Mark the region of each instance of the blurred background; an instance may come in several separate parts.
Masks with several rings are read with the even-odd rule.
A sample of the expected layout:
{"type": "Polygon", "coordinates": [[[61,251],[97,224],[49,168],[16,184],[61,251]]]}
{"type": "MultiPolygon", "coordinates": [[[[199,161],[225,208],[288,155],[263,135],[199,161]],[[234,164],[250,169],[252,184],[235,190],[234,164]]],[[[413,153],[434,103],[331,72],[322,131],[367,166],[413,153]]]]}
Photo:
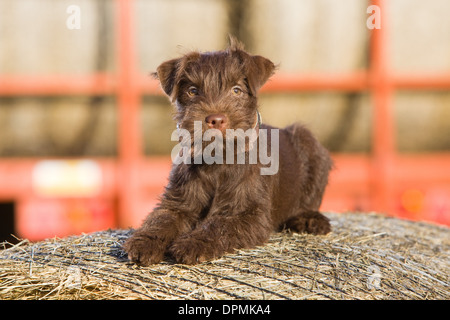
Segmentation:
{"type": "Polygon", "coordinates": [[[175,128],[170,104],[154,80],[148,76],[162,62],[192,50],[211,51],[226,48],[229,33],[240,39],[251,53],[263,55],[279,65],[278,74],[262,88],[259,102],[264,122],[277,126],[284,126],[296,121],[305,123],[332,153],[336,163],[321,210],[338,212],[355,211],[364,213],[375,211],[398,217],[450,225],[450,25],[448,0],[344,0],[0,0],[0,240],[17,241],[10,235],[33,240],[113,228],[137,227],[155,204],[166,183],[170,168],[171,134],[175,128]],[[376,5],[380,12],[381,29],[371,29],[366,22],[378,11],[368,11],[369,5],[376,5]]]}

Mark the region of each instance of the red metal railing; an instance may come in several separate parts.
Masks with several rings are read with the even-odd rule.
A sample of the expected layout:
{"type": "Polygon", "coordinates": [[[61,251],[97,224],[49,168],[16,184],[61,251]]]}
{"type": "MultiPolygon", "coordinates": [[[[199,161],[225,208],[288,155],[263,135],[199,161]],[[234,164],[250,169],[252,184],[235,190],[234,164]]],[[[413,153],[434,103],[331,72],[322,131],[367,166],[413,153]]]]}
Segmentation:
{"type": "MultiPolygon", "coordinates": [[[[326,193],[323,208],[327,210],[343,211],[348,210],[377,211],[419,219],[432,220],[450,225],[450,204],[447,199],[438,216],[425,211],[434,210],[423,206],[415,212],[406,212],[402,206],[402,196],[405,190],[418,189],[425,193],[429,190],[440,190],[441,199],[450,197],[450,153],[419,155],[401,155],[396,152],[393,111],[393,97],[396,90],[450,90],[450,73],[431,75],[414,74],[402,75],[392,74],[387,54],[389,27],[385,14],[387,9],[384,0],[373,0],[372,4],[379,6],[382,14],[382,28],[371,30],[370,47],[370,67],[366,70],[344,74],[312,74],[308,75],[288,74],[278,74],[262,88],[262,93],[326,91],[353,92],[369,92],[372,98],[373,118],[372,153],[353,155],[334,154],[337,168],[332,174],[329,188],[326,193]]],[[[118,159],[94,158],[103,172],[103,185],[101,191],[94,196],[114,203],[118,200],[117,215],[109,227],[120,227],[137,226],[155,203],[157,195],[162,191],[170,169],[170,158],[144,157],[139,115],[142,96],[163,94],[156,81],[140,74],[137,70],[133,22],[134,0],[117,0],[117,30],[118,74],[99,73],[84,75],[0,76],[0,96],[51,95],[117,95],[119,121],[118,134],[118,159]]],[[[37,197],[32,186],[33,167],[43,159],[0,159],[0,200],[25,201],[29,197],[37,197]]],[[[19,226],[19,230],[27,237],[27,229],[19,226]]]]}

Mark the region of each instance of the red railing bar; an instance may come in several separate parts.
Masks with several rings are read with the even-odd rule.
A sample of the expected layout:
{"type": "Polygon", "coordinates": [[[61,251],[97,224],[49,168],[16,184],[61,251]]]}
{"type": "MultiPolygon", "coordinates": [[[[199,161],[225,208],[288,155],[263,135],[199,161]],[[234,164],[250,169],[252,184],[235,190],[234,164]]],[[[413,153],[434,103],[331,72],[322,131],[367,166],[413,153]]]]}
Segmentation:
{"type": "Polygon", "coordinates": [[[432,91],[437,90],[450,90],[450,74],[434,74],[420,73],[422,74],[400,75],[393,75],[391,81],[392,85],[397,89],[410,90],[428,90],[432,91]]]}
{"type": "Polygon", "coordinates": [[[372,206],[375,211],[387,213],[393,213],[391,200],[393,180],[392,182],[395,153],[395,136],[392,106],[393,88],[390,83],[389,71],[391,71],[387,56],[387,42],[388,28],[386,18],[386,8],[384,0],[372,0],[372,4],[380,7],[381,19],[381,28],[371,30],[370,47],[370,55],[369,82],[372,90],[373,108],[372,146],[371,189],[372,206]]]}
{"type": "MultiPolygon", "coordinates": [[[[104,73],[97,73],[90,75],[52,75],[48,76],[0,75],[0,96],[35,96],[80,95],[113,95],[117,93],[120,80],[117,75],[104,73]]],[[[345,74],[277,74],[264,85],[261,90],[262,93],[278,93],[322,91],[358,92],[368,91],[372,88],[369,84],[369,76],[367,72],[362,71],[345,74]]],[[[450,90],[450,74],[412,74],[410,75],[393,75],[385,80],[392,88],[404,90],[450,90]]],[[[158,81],[146,75],[133,76],[132,84],[140,95],[163,95],[158,81]]]]}
{"type": "Polygon", "coordinates": [[[140,117],[140,113],[141,97],[138,89],[137,76],[137,68],[135,47],[134,21],[133,17],[134,9],[133,7],[134,1],[126,0],[117,0],[117,8],[116,15],[118,41],[116,45],[118,53],[118,121],[118,154],[119,158],[118,187],[118,196],[119,200],[118,209],[118,224],[124,226],[131,226],[136,219],[134,215],[139,214],[139,202],[140,198],[139,185],[139,174],[140,166],[143,156],[143,137],[141,132],[140,117]]]}
{"type": "Polygon", "coordinates": [[[41,76],[34,75],[30,76],[26,75],[0,75],[0,96],[13,96],[34,95],[38,96],[45,95],[105,95],[114,94],[116,86],[116,77],[110,74],[104,73],[97,73],[88,75],[45,75],[41,76]]]}
{"type": "Polygon", "coordinates": [[[368,89],[367,73],[364,70],[346,74],[276,74],[265,84],[261,90],[264,93],[279,93],[286,92],[309,91],[322,91],[326,90],[337,91],[363,91],[368,89]]]}
{"type": "MultiPolygon", "coordinates": [[[[87,95],[104,95],[115,94],[126,85],[129,89],[139,91],[135,94],[159,95],[163,94],[158,81],[149,76],[139,75],[128,75],[124,74],[120,78],[112,74],[92,74],[94,75],[76,76],[69,75],[43,76],[34,76],[30,77],[22,76],[0,76],[0,96],[41,95],[78,95],[82,94],[87,95]]],[[[361,91],[367,89],[367,78],[365,72],[359,72],[351,74],[341,74],[329,75],[325,74],[317,75],[303,75],[277,74],[262,88],[262,92],[268,93],[281,92],[312,91],[332,90],[347,91],[361,91]]]]}
{"type": "MultiPolygon", "coordinates": [[[[450,153],[431,153],[429,154],[400,154],[395,158],[394,163],[396,169],[392,174],[392,180],[396,180],[396,185],[403,183],[418,182],[424,185],[428,183],[439,183],[447,185],[450,180],[450,170],[444,170],[450,162],[450,153]]],[[[32,171],[40,161],[46,161],[50,158],[25,158],[0,158],[0,200],[20,199],[22,197],[28,197],[33,194],[32,185],[32,171]]],[[[369,174],[371,163],[370,155],[364,154],[339,154],[332,154],[337,166],[332,172],[330,187],[336,187],[342,189],[343,184],[348,189],[358,190],[368,183],[371,178],[369,174]]],[[[141,190],[162,185],[168,178],[167,174],[170,170],[171,160],[169,156],[151,157],[144,159],[138,166],[142,170],[139,181],[141,190]]],[[[118,186],[122,182],[119,178],[119,165],[115,158],[105,158],[99,157],[88,159],[96,162],[102,170],[103,182],[99,197],[111,198],[116,195],[118,186]]],[[[58,158],[56,160],[78,160],[80,159],[58,158]]]]}

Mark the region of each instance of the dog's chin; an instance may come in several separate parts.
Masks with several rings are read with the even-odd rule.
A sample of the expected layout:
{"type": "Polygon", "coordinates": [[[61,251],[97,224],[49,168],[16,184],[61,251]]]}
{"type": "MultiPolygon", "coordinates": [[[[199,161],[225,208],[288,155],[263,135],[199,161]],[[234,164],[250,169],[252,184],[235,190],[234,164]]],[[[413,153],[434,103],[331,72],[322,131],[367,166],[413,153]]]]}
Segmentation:
{"type": "Polygon", "coordinates": [[[179,157],[184,160],[185,163],[198,163],[203,162],[204,156],[211,157],[215,159],[222,158],[224,164],[227,157],[227,153],[233,153],[234,157],[250,152],[255,146],[257,142],[259,133],[257,129],[245,125],[240,128],[234,129],[226,127],[222,130],[216,129],[214,130],[202,128],[201,133],[192,129],[194,128],[186,128],[190,133],[191,141],[184,141],[188,144],[181,144],[182,148],[180,151],[179,157]],[[227,129],[232,129],[232,132],[227,133],[227,129]],[[220,157],[220,153],[223,155],[220,157]],[[248,131],[250,129],[253,131],[248,131]]]}

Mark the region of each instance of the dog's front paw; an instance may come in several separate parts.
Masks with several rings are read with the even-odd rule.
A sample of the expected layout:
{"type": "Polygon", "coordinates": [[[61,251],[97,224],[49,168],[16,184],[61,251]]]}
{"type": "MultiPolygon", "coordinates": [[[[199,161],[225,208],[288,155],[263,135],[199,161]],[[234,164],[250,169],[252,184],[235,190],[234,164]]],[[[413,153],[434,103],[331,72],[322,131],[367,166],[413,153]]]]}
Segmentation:
{"type": "Polygon", "coordinates": [[[218,248],[214,248],[214,244],[209,243],[189,237],[181,237],[175,240],[169,248],[169,252],[177,263],[186,264],[195,264],[211,260],[215,258],[219,255],[218,248]]]}
{"type": "Polygon", "coordinates": [[[127,240],[123,246],[123,248],[128,254],[128,259],[138,264],[145,266],[152,264],[159,263],[163,259],[166,248],[166,244],[160,239],[154,236],[144,233],[136,232],[132,237],[127,240]]]}

